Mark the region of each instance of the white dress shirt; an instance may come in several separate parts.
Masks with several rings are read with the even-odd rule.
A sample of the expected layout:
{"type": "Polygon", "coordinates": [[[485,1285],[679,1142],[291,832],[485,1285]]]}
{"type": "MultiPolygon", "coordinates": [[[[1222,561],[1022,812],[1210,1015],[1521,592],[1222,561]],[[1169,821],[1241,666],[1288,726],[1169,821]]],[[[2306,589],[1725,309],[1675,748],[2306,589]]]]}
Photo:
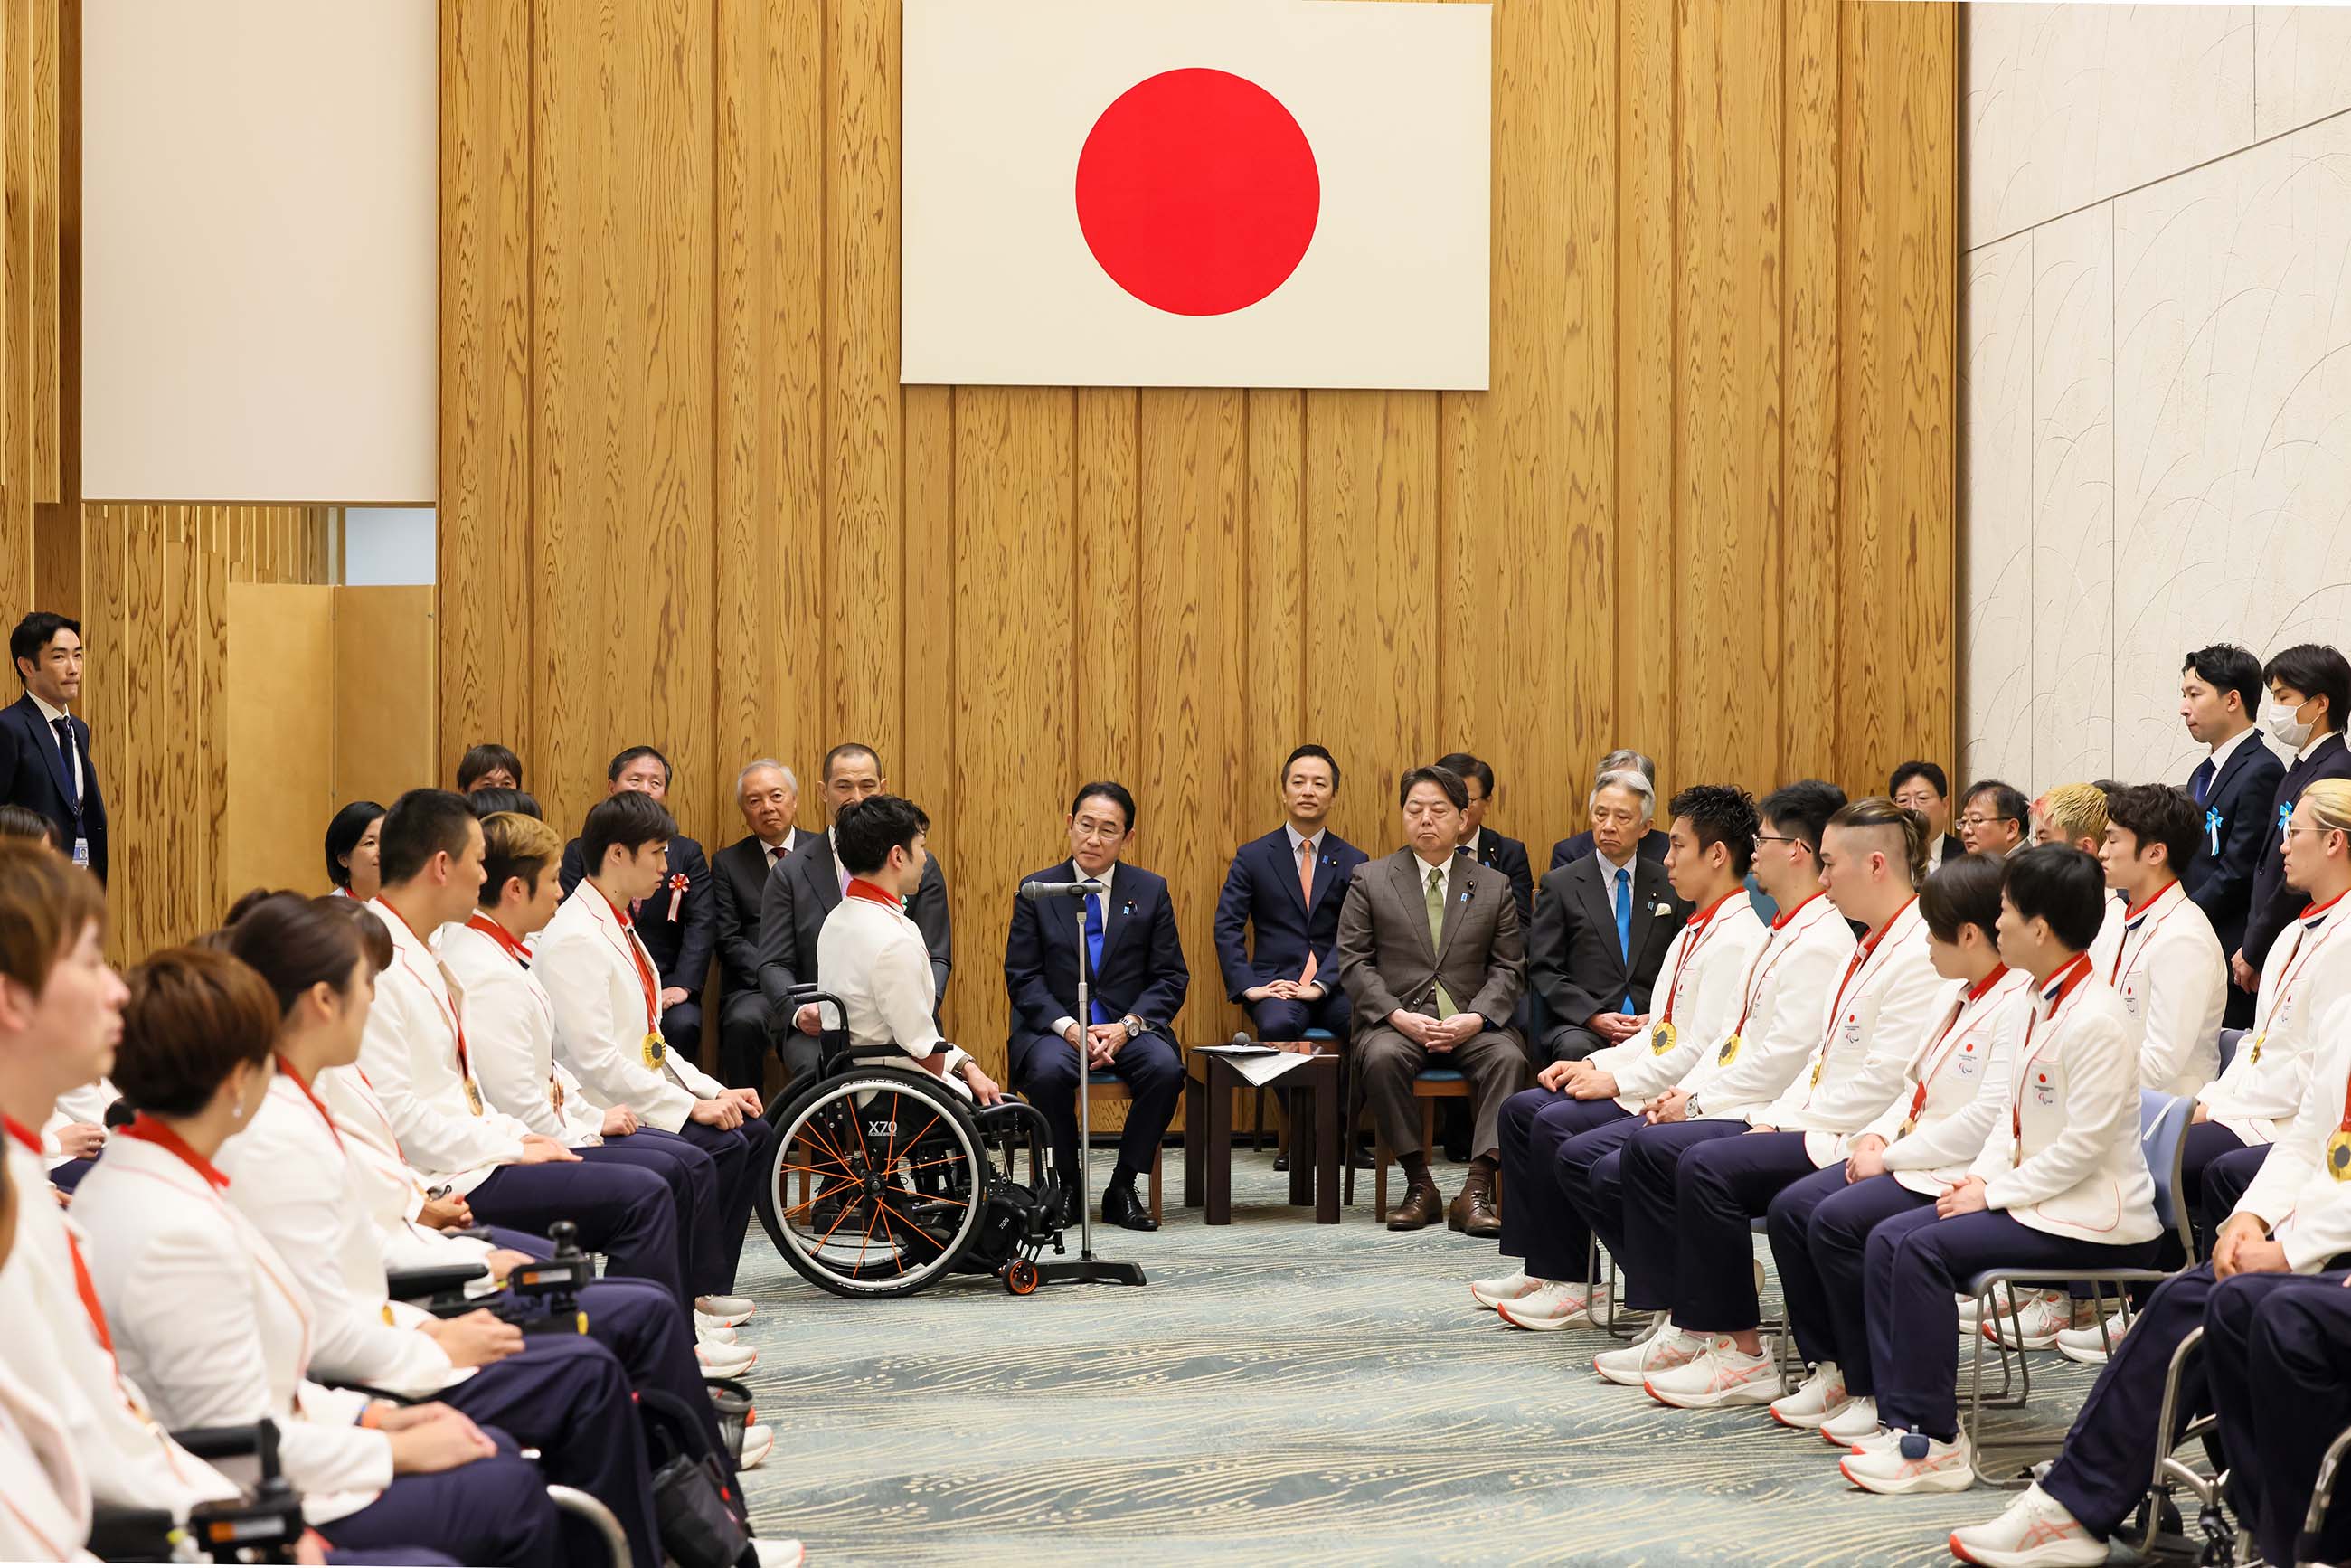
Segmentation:
{"type": "Polygon", "coordinates": [[[2154,1189],[2141,1147],[2137,1060],[2118,996],[2093,971],[2065,989],[2066,970],[2039,988],[2013,1048],[2004,1094],[2006,1113],[1997,1115],[1970,1173],[1985,1180],[1987,1206],[2043,1233],[2110,1245],[2152,1240],[2162,1229],[2154,1209],[2154,1189]]]}
{"type": "Polygon", "coordinates": [[[829,913],[820,931],[817,965],[826,989],[841,1002],[852,1043],[860,1047],[895,1044],[911,1060],[946,1053],[941,1065],[946,1082],[968,1098],[970,1092],[958,1071],[968,1054],[940,1038],[934,1016],[937,999],[927,946],[917,925],[897,906],[851,894],[829,913]]]}
{"type": "Polygon", "coordinates": [[[1806,1063],[1820,1037],[1820,1021],[1828,1006],[1829,989],[1844,973],[1856,944],[1850,926],[1823,894],[1817,893],[1778,915],[1738,979],[1739,1008],[1723,1037],[1707,1041],[1686,1037],[1671,1054],[1653,1063],[1659,1071],[1676,1071],[1672,1083],[1688,1092],[1687,1118],[1747,1120],[1771,1104],[1806,1063]]]}
{"type": "Polygon", "coordinates": [[[2314,1027],[2317,1019],[2330,1015],[2335,1003],[2351,995],[2351,934],[2346,934],[2347,902],[2340,898],[2321,909],[2306,912],[2269,948],[2259,975],[2253,1020],[2223,1074],[2197,1093],[2210,1118],[2226,1126],[2247,1145],[2273,1143],[2282,1137],[2300,1108],[2313,1066],[2313,1051],[2325,1048],[2314,1027]]]}
{"type": "Polygon", "coordinates": [[[1906,1072],[1903,1091],[1868,1132],[1887,1141],[1882,1156],[1887,1170],[1905,1189],[1930,1198],[1963,1180],[2006,1103],[2006,1077],[2015,1039],[2033,1004],[2029,973],[2003,968],[1978,988],[1953,981],[1942,1020],[1923,1036],[1906,1072]]]}
{"type": "Polygon", "coordinates": [[[392,964],[376,977],[375,997],[366,1019],[359,1064],[389,1114],[405,1161],[458,1193],[469,1192],[490,1176],[497,1165],[519,1159],[528,1126],[488,1104],[480,1093],[464,1032],[464,994],[429,945],[393,907],[379,897],[367,905],[389,929],[395,949],[392,964]]]}
{"type": "Polygon", "coordinates": [[[246,1129],[225,1145],[216,1164],[231,1179],[225,1195],[282,1258],[304,1260],[298,1281],[313,1312],[316,1327],[308,1363],[314,1375],[340,1382],[364,1384],[410,1396],[426,1396],[471,1375],[472,1369],[455,1369],[438,1343],[419,1330],[432,1315],[413,1304],[390,1302],[380,1240],[363,1193],[369,1179],[355,1151],[291,1071],[280,1067],[246,1129]]]}
{"type": "Polygon", "coordinates": [[[58,1135],[65,1127],[79,1124],[103,1127],[105,1113],[120,1097],[109,1080],[102,1078],[60,1095],[50,1116],[41,1129],[43,1153],[49,1168],[53,1169],[68,1160],[58,1135]]]}
{"type": "Polygon", "coordinates": [[[2259,744],[2257,739],[2258,727],[2250,725],[2235,735],[2210,748],[2209,758],[2213,768],[2213,777],[2216,780],[2235,751],[2249,741],[2259,744]]]}
{"type": "Polygon", "coordinates": [[[444,926],[434,939],[435,948],[465,994],[469,1047],[475,1072],[487,1103],[539,1133],[576,1149],[601,1145],[602,1114],[570,1071],[554,1060],[554,1006],[534,972],[491,935],[468,923],[444,926]]]}
{"type": "Polygon", "coordinates": [[[1660,965],[1649,1027],[1593,1053],[1590,1060],[1618,1081],[1617,1104],[1634,1112],[1674,1082],[1697,1051],[1719,1045],[1732,1031],[1740,1012],[1740,983],[1769,935],[1742,886],[1708,912],[1695,913],[1676,934],[1660,965]],[[1670,1010],[1672,1030],[1661,1047],[1659,1030],[1670,1010]],[[1684,1041],[1701,1042],[1686,1052],[1684,1041]]]}
{"type": "MultiPolygon", "coordinates": [[[[0,1370],[12,1375],[54,1411],[79,1461],[94,1499],[106,1504],[165,1510],[182,1522],[196,1503],[235,1498],[240,1490],[219,1472],[179,1446],[151,1412],[146,1396],[121,1370],[99,1337],[103,1315],[93,1322],[84,1305],[75,1264],[77,1249],[87,1259],[91,1250],[77,1221],[55,1202],[19,1202],[16,1244],[0,1276],[0,1370]]],[[[12,1181],[21,1195],[39,1194],[46,1184],[42,1161],[12,1137],[5,1149],[12,1181]]]]}
{"type": "Polygon", "coordinates": [[[2256,1216],[2271,1228],[2273,1239],[2283,1246],[2289,1266],[2297,1272],[2316,1273],[2335,1256],[2351,1250],[2351,1181],[2337,1180],[2330,1166],[2330,1146],[2342,1126],[2351,1102],[2351,1001],[2341,1001],[2327,1012],[2317,1033],[2325,1042],[2307,1080],[2304,1098],[2288,1130],[2277,1140],[2232,1213],[2256,1216]]]}
{"type": "Polygon", "coordinates": [[[70,717],[66,710],[53,706],[37,695],[27,691],[40,714],[52,745],[57,747],[73,780],[77,800],[86,799],[87,793],[78,746],[65,746],[55,729],[58,720],[70,717]]]}
{"type": "Polygon", "coordinates": [[[2219,1074],[2218,1037],[2225,1009],[2228,975],[2226,960],[2206,914],[2176,879],[2139,911],[2126,911],[2121,941],[2102,974],[2123,1001],[2129,1035],[2138,1054],[2140,1086],[2175,1095],[2192,1096],[2219,1074]]]}
{"type": "MultiPolygon", "coordinates": [[[[1114,861],[1099,874],[1090,877],[1071,862],[1073,879],[1097,881],[1102,884],[1102,893],[1089,897],[1099,897],[1106,939],[1108,914],[1113,908],[1113,884],[1118,862],[1114,861]]],[[[1071,1016],[1065,1015],[1056,1020],[1054,1027],[1056,1034],[1065,1038],[1075,1020],[1071,1016]]],[[[1093,988],[1099,978],[1092,973],[1090,960],[1086,976],[1090,1000],[1094,998],[1093,988]]],[[[1047,917],[1066,922],[1068,915],[1058,913],[1047,917]]],[[[1081,899],[1079,904],[1081,910],[1090,900],[1081,899]]],[[[820,974],[824,973],[820,963],[820,974]]]]}
{"type": "Polygon", "coordinates": [[[1754,1120],[1784,1131],[1803,1131],[1808,1156],[1821,1168],[1846,1158],[1852,1137],[1871,1125],[1895,1099],[1920,1037],[1939,1014],[1946,984],[1932,967],[1925,922],[1913,897],[1827,988],[1827,1008],[1806,1070],[1798,1072],[1775,1103],[1754,1120]]]}
{"type": "Polygon", "coordinates": [[[559,907],[534,946],[533,973],[555,1009],[553,1051],[599,1105],[628,1104],[646,1125],[674,1134],[685,1124],[698,1101],[721,1098],[726,1089],[664,1045],[651,1062],[647,1036],[658,1034],[659,971],[634,928],[592,881],[583,879],[559,907]],[[651,972],[657,1002],[649,1021],[643,976],[651,972]]]}
{"type": "MultiPolygon", "coordinates": [[[[393,1477],[389,1436],[357,1425],[370,1399],[358,1392],[326,1388],[307,1378],[318,1320],[300,1277],[205,1176],[168,1149],[126,1135],[119,1136],[77,1190],[73,1212],[93,1239],[88,1263],[123,1368],[152,1399],[157,1417],[172,1428],[250,1425],[266,1416],[278,1423],[282,1472],[303,1498],[304,1514],[315,1525],[370,1505],[393,1477]]],[[[232,1461],[222,1468],[235,1479],[241,1466],[232,1461]]]]}

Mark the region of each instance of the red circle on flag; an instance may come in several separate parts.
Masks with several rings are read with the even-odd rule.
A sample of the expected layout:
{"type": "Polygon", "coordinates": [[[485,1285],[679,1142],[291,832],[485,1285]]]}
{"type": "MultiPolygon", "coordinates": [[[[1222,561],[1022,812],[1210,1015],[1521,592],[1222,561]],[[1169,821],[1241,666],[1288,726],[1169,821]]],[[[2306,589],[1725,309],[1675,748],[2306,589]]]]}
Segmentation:
{"type": "Polygon", "coordinates": [[[1234,312],[1263,299],[1288,279],[1306,253],[1320,217],[1320,179],[1312,150],[1298,122],[1274,96],[1247,78],[1214,68],[1188,68],[1157,74],[1127,89],[1102,112],[1088,135],[1076,166],[1075,200],[1081,229],[1094,258],[1119,286],[1142,302],[1176,315],[1207,316],[1234,312]]]}

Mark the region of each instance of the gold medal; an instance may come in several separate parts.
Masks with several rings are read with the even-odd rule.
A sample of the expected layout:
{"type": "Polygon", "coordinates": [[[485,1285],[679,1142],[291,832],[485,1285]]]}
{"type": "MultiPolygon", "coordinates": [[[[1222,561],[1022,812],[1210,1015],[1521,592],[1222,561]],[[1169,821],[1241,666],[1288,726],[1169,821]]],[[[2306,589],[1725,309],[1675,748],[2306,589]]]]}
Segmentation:
{"type": "Polygon", "coordinates": [[[1719,1066],[1729,1066],[1736,1060],[1741,1042],[1740,1037],[1735,1033],[1729,1037],[1719,1050],[1717,1061],[1719,1066]]]}
{"type": "Polygon", "coordinates": [[[2325,1162],[2328,1175],[2337,1182],[2351,1181],[2351,1127],[2339,1128],[2329,1140],[2325,1147],[2325,1162]]]}
{"type": "Polygon", "coordinates": [[[2256,1035],[2252,1041],[2249,1057],[2249,1064],[2257,1065],[2260,1060],[2262,1044],[2265,1035],[2264,1030],[2262,1034],[2256,1035]]]}
{"type": "Polygon", "coordinates": [[[1816,1087],[1821,1079],[1824,1065],[1824,1059],[1815,1061],[1810,1076],[1810,1086],[1816,1087]]]}
{"type": "Polygon", "coordinates": [[[665,1040],[657,1030],[645,1034],[643,1044],[643,1059],[647,1070],[657,1070],[661,1067],[665,1052],[665,1040]]]}
{"type": "Polygon", "coordinates": [[[1677,1039],[1677,1031],[1671,1020],[1660,1020],[1653,1028],[1651,1048],[1654,1055],[1662,1056],[1671,1051],[1677,1039]]]}
{"type": "Polygon", "coordinates": [[[549,1103],[551,1111],[559,1116],[563,1112],[565,1098],[559,1081],[550,1078],[549,1086],[549,1103]]]}
{"type": "Polygon", "coordinates": [[[477,1116],[484,1114],[484,1103],[478,1085],[468,1077],[465,1082],[465,1091],[471,1113],[477,1116]]]}

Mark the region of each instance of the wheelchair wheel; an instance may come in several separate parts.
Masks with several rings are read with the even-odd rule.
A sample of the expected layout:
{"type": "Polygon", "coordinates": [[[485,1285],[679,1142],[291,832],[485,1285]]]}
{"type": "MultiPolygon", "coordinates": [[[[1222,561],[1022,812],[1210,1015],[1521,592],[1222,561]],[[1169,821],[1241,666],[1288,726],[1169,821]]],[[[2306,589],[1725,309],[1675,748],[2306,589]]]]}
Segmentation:
{"type": "Polygon", "coordinates": [[[957,1265],[982,1217],[989,1169],[977,1126],[959,1096],[936,1082],[890,1070],[863,1070],[820,1081],[798,1096],[777,1119],[774,1163],[757,1197],[761,1221],[790,1265],[810,1282],[845,1297],[886,1297],[911,1294],[957,1265]]]}

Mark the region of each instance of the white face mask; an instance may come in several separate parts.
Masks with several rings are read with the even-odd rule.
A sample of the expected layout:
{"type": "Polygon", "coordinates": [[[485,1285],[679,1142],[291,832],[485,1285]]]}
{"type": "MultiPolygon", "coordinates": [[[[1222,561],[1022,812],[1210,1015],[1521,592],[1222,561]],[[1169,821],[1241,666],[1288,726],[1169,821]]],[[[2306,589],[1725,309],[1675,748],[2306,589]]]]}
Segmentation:
{"type": "Polygon", "coordinates": [[[2298,750],[2308,741],[2314,729],[2314,723],[2297,720],[2295,708],[2287,706],[2273,697],[2264,698],[2261,718],[2266,729],[2283,745],[2298,750]]]}

